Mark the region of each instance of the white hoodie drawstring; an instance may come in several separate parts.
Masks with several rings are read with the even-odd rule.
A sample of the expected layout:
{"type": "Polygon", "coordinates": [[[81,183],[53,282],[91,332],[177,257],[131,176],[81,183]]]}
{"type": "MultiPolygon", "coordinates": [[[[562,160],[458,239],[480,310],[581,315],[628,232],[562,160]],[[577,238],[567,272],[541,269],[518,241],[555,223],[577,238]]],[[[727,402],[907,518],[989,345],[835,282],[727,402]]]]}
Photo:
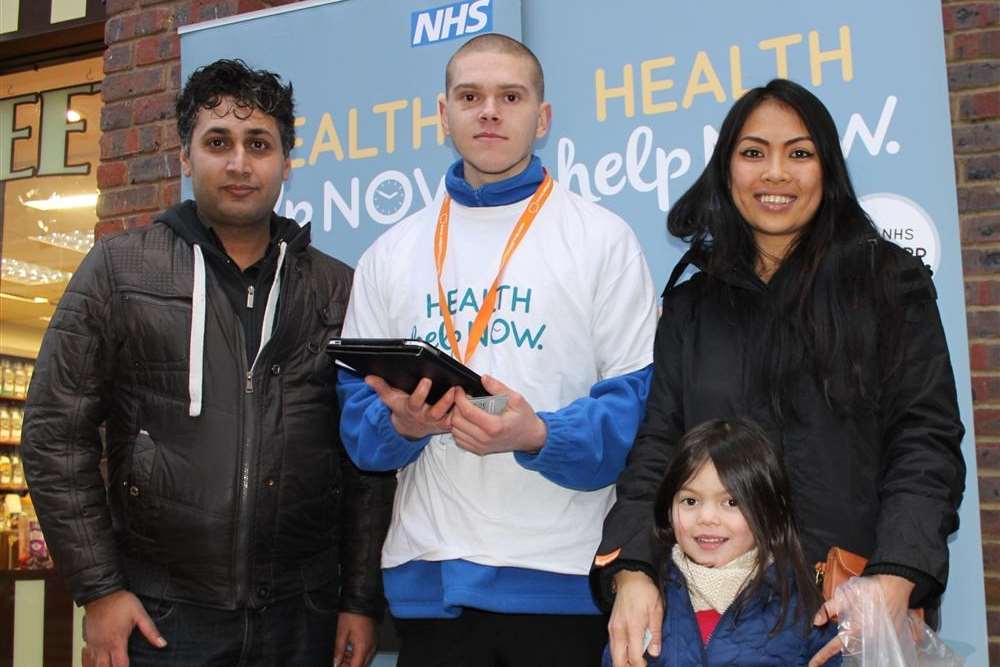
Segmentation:
{"type": "MultiPolygon", "coordinates": [[[[192,303],[192,315],[189,354],[189,417],[200,417],[202,406],[204,341],[206,300],[205,265],[201,248],[194,243],[194,269],[192,303]]],[[[282,240],[279,245],[279,255],[274,276],[265,307],[260,344],[251,369],[252,371],[261,352],[272,336],[277,313],[277,303],[280,293],[282,268],[288,244],[282,240]]]]}
{"type": "Polygon", "coordinates": [[[189,417],[200,417],[202,406],[203,366],[206,299],[205,272],[205,265],[202,251],[199,245],[193,244],[194,262],[193,286],[192,299],[192,314],[189,353],[189,417]]]}
{"type": "Polygon", "coordinates": [[[281,276],[282,269],[287,247],[286,242],[282,241],[279,245],[279,255],[272,284],[268,296],[266,303],[262,328],[260,343],[258,350],[251,368],[252,371],[255,366],[257,360],[266,344],[271,338],[277,313],[277,302],[280,294],[281,276]]]}

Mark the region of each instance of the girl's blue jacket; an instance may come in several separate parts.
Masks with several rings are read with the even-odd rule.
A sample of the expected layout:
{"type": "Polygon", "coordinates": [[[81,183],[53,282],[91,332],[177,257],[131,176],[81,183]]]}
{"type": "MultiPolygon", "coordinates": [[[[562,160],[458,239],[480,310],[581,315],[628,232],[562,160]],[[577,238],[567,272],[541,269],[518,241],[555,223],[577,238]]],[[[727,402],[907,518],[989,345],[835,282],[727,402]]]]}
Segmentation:
{"type": "MultiPolygon", "coordinates": [[[[728,666],[750,667],[805,666],[813,656],[837,634],[836,625],[832,623],[820,628],[812,628],[808,634],[803,634],[803,620],[788,622],[772,636],[771,631],[779,617],[781,606],[780,596],[766,585],[746,603],[736,623],[734,604],[723,614],[707,645],[703,644],[685,581],[671,563],[664,591],[666,609],[662,632],[661,656],[649,660],[649,667],[728,666]]],[[[839,655],[826,662],[827,667],[840,667],[842,660],[839,655]]],[[[787,618],[794,619],[797,598],[789,606],[787,618]]],[[[606,647],[603,662],[604,667],[611,667],[610,653],[606,647]]]]}

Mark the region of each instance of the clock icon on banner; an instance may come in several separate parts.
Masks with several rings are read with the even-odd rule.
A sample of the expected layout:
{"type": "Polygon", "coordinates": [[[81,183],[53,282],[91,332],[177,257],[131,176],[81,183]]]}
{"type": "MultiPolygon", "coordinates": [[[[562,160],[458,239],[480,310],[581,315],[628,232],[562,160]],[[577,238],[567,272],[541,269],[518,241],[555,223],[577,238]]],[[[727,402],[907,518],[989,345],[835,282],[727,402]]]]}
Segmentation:
{"type": "Polygon", "coordinates": [[[392,170],[378,175],[370,184],[366,193],[366,201],[369,213],[375,222],[386,225],[393,224],[401,219],[408,211],[412,202],[412,187],[404,173],[392,170]]]}

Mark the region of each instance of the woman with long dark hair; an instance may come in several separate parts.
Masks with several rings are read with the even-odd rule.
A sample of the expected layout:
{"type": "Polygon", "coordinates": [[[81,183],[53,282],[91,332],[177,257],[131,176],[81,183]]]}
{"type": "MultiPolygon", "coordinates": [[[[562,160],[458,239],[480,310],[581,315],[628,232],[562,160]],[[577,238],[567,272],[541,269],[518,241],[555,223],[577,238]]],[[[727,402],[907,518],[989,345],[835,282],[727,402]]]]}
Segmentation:
{"type": "Polygon", "coordinates": [[[864,575],[877,577],[895,614],[911,606],[935,607],[947,581],[948,537],[958,526],[957,510],[964,488],[965,468],[960,449],[962,435],[952,371],[930,275],[921,262],[882,238],[856,199],[830,113],[816,97],[794,82],[778,79],[747,92],[725,116],[712,157],[701,176],[669,212],[668,231],[691,244],[667,285],[654,351],[654,372],[645,419],[617,488],[617,501],[606,520],[595,576],[605,600],[615,599],[609,628],[614,665],[642,665],[644,630],[653,632],[649,653],[658,654],[662,603],[654,582],[653,506],[657,489],[682,434],[692,426],[712,418],[751,417],[764,427],[788,470],[793,505],[807,562],[823,561],[829,548],[836,545],[870,559],[864,575]],[[699,269],[689,281],[675,284],[687,266],[699,269]]]}

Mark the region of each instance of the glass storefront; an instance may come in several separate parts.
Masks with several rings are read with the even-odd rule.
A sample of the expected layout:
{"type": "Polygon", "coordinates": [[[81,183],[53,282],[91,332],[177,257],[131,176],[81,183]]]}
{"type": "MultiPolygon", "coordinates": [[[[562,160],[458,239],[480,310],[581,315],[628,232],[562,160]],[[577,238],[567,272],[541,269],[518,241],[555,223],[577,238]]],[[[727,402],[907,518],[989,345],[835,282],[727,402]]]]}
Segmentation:
{"type": "Polygon", "coordinates": [[[102,59],[94,57],[0,76],[0,191],[3,195],[0,285],[0,355],[35,358],[47,323],[70,277],[93,242],[97,196],[96,168],[99,161],[102,59]]]}
{"type": "Polygon", "coordinates": [[[2,197],[0,251],[0,501],[0,569],[43,568],[51,565],[26,490],[19,449],[26,391],[45,329],[72,275],[93,243],[96,219],[97,185],[96,171],[99,164],[102,58],[96,56],[0,75],[0,193],[2,197]]]}

